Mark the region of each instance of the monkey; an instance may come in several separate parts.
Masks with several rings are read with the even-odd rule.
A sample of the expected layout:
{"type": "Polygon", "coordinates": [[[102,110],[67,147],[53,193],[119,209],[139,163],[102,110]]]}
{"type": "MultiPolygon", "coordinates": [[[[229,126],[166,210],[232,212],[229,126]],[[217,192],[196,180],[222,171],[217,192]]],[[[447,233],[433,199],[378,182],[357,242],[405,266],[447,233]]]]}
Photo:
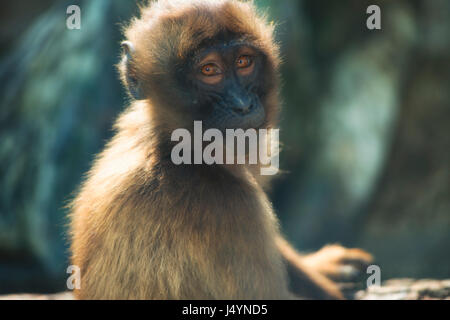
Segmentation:
{"type": "Polygon", "coordinates": [[[194,120],[201,120],[205,127],[223,130],[230,128],[276,128],[279,114],[280,51],[274,35],[275,28],[251,1],[229,0],[162,0],[151,2],[141,7],[139,17],[134,18],[124,29],[123,54],[118,67],[120,78],[130,97],[130,102],[115,124],[115,134],[95,160],[71,205],[70,220],[71,262],[81,269],[81,285],[73,294],[79,299],[344,299],[338,284],[340,279],[352,277],[345,265],[355,272],[371,262],[372,256],[361,249],[349,249],[336,245],[327,246],[315,253],[301,256],[283,237],[275,213],[265,191],[266,181],[249,164],[175,165],[171,159],[171,151],[174,145],[170,135],[177,127],[192,130],[194,120]]]}

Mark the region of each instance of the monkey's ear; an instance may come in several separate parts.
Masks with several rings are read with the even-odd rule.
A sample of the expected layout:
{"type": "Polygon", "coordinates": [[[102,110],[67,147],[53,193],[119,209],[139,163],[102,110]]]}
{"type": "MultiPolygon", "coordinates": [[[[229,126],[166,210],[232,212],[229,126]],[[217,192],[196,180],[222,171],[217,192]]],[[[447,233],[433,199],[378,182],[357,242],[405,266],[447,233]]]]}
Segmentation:
{"type": "Polygon", "coordinates": [[[132,42],[128,41],[122,41],[121,45],[123,52],[122,56],[122,60],[120,64],[120,69],[122,80],[127,88],[132,97],[136,99],[136,100],[143,99],[142,91],[138,80],[136,74],[134,67],[133,59],[135,54],[135,48],[132,42]]]}

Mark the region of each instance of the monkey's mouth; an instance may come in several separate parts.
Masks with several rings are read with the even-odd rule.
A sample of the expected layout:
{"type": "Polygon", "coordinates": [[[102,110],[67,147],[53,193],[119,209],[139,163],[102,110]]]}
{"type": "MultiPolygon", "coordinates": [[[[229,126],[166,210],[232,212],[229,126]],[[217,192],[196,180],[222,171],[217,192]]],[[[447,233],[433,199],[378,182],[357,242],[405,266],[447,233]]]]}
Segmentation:
{"type": "Polygon", "coordinates": [[[265,122],[265,111],[262,105],[257,105],[245,112],[238,112],[232,109],[216,108],[213,113],[211,117],[207,118],[204,122],[205,127],[210,128],[215,128],[220,130],[224,133],[226,129],[241,129],[245,130],[250,129],[260,129],[265,122]]]}
{"type": "Polygon", "coordinates": [[[258,129],[263,125],[265,118],[265,113],[264,108],[261,107],[263,106],[257,106],[247,114],[241,115],[237,115],[236,120],[235,118],[231,124],[232,126],[233,124],[233,129],[241,128],[242,129],[248,129],[252,128],[254,129],[258,129]]]}

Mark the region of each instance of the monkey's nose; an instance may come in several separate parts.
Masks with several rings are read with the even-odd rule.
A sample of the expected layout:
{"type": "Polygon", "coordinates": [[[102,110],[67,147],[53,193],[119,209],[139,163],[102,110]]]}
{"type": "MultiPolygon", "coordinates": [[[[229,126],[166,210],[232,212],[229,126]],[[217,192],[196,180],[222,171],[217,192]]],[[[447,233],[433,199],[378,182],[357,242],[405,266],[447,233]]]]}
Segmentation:
{"type": "Polygon", "coordinates": [[[232,109],[234,112],[240,115],[244,115],[250,113],[251,110],[253,106],[254,105],[250,102],[246,103],[239,103],[233,106],[232,109]]]}

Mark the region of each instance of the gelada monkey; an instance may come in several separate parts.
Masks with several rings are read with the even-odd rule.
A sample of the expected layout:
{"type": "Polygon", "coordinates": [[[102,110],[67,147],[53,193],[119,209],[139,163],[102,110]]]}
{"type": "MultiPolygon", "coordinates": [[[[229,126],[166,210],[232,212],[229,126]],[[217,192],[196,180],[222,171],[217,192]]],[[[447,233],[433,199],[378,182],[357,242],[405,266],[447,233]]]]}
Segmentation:
{"type": "Polygon", "coordinates": [[[248,165],[175,165],[171,159],[171,133],[178,128],[192,129],[194,120],[201,120],[205,128],[243,128],[276,128],[279,107],[278,90],[279,49],[273,39],[274,26],[258,13],[253,3],[235,0],[211,1],[160,1],[142,7],[140,17],[134,18],[124,30],[123,55],[118,67],[122,81],[131,96],[131,103],[115,123],[116,134],[98,156],[72,205],[71,212],[72,264],[81,268],[81,288],[74,291],[78,299],[290,299],[294,298],[331,299],[344,298],[336,281],[348,279],[371,261],[371,256],[360,249],[347,249],[338,245],[327,246],[315,253],[301,257],[281,236],[276,216],[263,189],[259,172],[248,165]]]}

